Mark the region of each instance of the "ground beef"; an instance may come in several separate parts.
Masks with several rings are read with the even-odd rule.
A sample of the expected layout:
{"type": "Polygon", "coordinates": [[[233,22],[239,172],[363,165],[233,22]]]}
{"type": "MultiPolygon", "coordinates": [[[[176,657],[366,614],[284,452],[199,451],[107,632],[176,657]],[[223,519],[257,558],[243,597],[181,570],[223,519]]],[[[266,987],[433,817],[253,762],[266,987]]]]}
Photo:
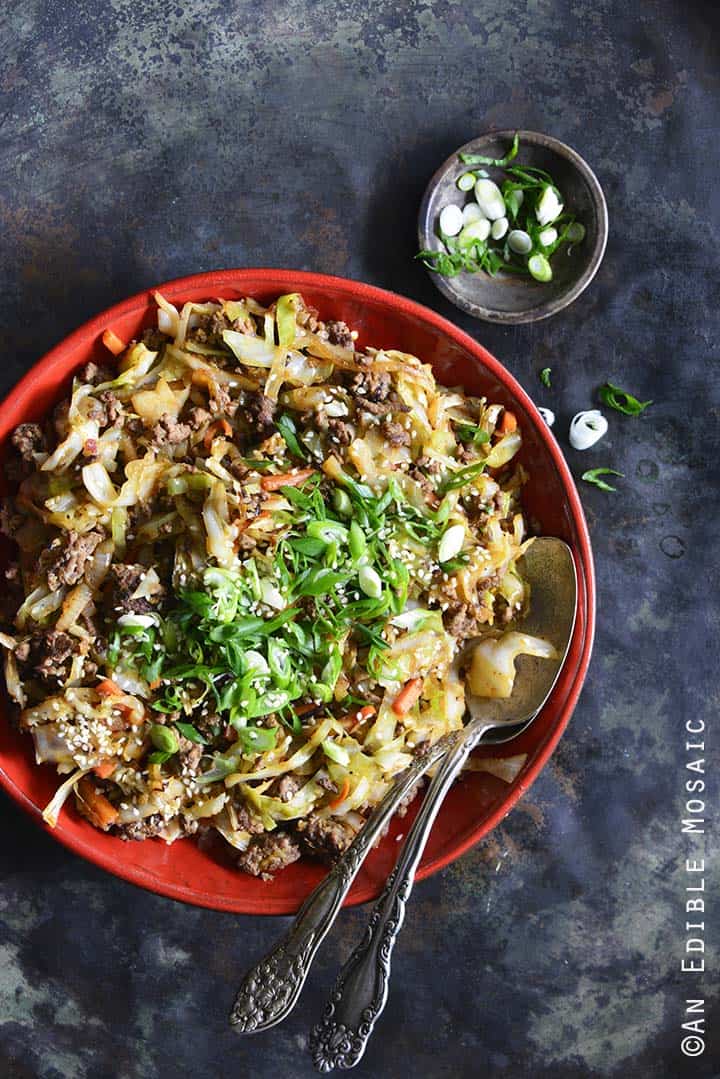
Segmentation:
{"type": "MultiPolygon", "coordinates": [[[[449,605],[443,616],[445,628],[454,637],[460,639],[467,639],[477,635],[485,623],[481,615],[481,611],[477,605],[454,603],[449,605]]],[[[497,581],[494,577],[479,583],[479,591],[484,591],[497,581]]]]}
{"type": "Polygon", "coordinates": [[[209,423],[212,417],[210,412],[201,407],[194,407],[189,412],[186,418],[188,424],[194,432],[201,429],[205,424],[209,423]]]}
{"type": "Polygon", "coordinates": [[[164,589],[152,596],[134,597],[134,593],[137,589],[143,576],[146,572],[146,567],[140,564],[120,564],[111,565],[105,592],[106,604],[112,613],[151,613],[156,610],[162,601],[164,589]]]}
{"type": "Polygon", "coordinates": [[[115,834],[124,840],[139,841],[157,836],[167,828],[167,822],[163,816],[158,813],[137,821],[119,826],[114,829],[115,834]]]}
{"type": "Polygon", "coordinates": [[[123,840],[128,840],[138,841],[163,835],[169,827],[173,827],[176,823],[180,828],[180,836],[189,836],[198,831],[198,822],[192,819],[181,816],[174,819],[172,823],[166,820],[161,813],[157,813],[140,820],[118,826],[112,829],[113,833],[123,840]]]}
{"type": "Polygon", "coordinates": [[[10,538],[14,538],[17,531],[22,525],[26,519],[23,515],[18,513],[15,501],[12,497],[6,497],[0,501],[0,532],[10,538]]]}
{"type": "Polygon", "coordinates": [[[16,656],[20,661],[28,664],[33,675],[50,687],[55,688],[65,682],[69,676],[72,659],[77,647],[77,641],[66,633],[52,630],[36,633],[16,650],[16,656]]]}
{"type": "Polygon", "coordinates": [[[386,418],[382,425],[382,431],[387,441],[390,445],[395,447],[411,445],[411,438],[409,433],[400,423],[392,421],[386,418]]]}
{"type": "Polygon", "coordinates": [[[327,432],[329,440],[339,445],[345,446],[350,445],[355,436],[355,431],[352,425],[342,419],[328,416],[322,408],[317,412],[317,424],[320,430],[327,432]]]}
{"type": "Polygon", "coordinates": [[[70,404],[68,399],[58,402],[53,411],[53,425],[58,439],[61,440],[65,438],[68,430],[68,417],[70,404]]]}
{"type": "Polygon", "coordinates": [[[354,349],[354,341],[350,329],[344,321],[332,320],[325,324],[328,340],[333,344],[349,349],[354,349]]]}
{"type": "Polygon", "coordinates": [[[109,368],[90,362],[84,366],[80,373],[80,380],[85,383],[89,383],[93,385],[98,385],[102,383],[112,381],[115,376],[109,368]]]}
{"type": "Polygon", "coordinates": [[[158,351],[168,342],[168,337],[161,332],[157,327],[151,327],[143,331],[141,338],[141,342],[151,351],[158,351]]]}
{"type": "Polygon", "coordinates": [[[34,463],[34,453],[47,452],[47,446],[45,436],[40,425],[35,423],[22,423],[14,430],[11,441],[25,462],[34,463]]]}
{"type": "Polygon", "coordinates": [[[290,835],[286,832],[276,829],[275,831],[264,833],[253,838],[246,850],[241,853],[237,860],[238,867],[251,875],[260,877],[264,880],[271,880],[274,873],[292,863],[300,858],[300,848],[290,835]]]}
{"type": "Polygon", "coordinates": [[[331,793],[336,794],[338,791],[338,787],[328,776],[322,775],[317,778],[317,784],[323,789],[331,793]]]}
{"type": "Polygon", "coordinates": [[[54,591],[63,585],[72,586],[82,579],[87,564],[103,537],[101,533],[93,531],[82,534],[71,531],[53,540],[49,548],[40,555],[39,569],[46,574],[49,588],[54,591]]]}
{"type": "Polygon", "coordinates": [[[179,760],[182,772],[193,776],[197,774],[204,749],[203,745],[193,742],[189,739],[181,735],[178,736],[179,746],[179,760]]]}
{"type": "MultiPolygon", "coordinates": [[[[386,401],[392,392],[392,380],[390,374],[384,371],[375,371],[371,369],[366,371],[358,372],[354,377],[351,384],[351,392],[355,396],[364,398],[368,401],[377,403],[386,401]]],[[[367,401],[363,401],[364,406],[367,401]]]]}
{"type": "Polygon", "coordinates": [[[235,811],[236,813],[239,830],[247,832],[253,835],[263,834],[265,830],[262,821],[244,805],[235,811]]]}
{"type": "Polygon", "coordinates": [[[296,826],[296,832],[304,852],[314,857],[327,861],[334,861],[348,847],[354,836],[355,832],[351,826],[338,819],[330,818],[323,818],[314,813],[306,818],[299,821],[296,826]]]}
{"type": "Polygon", "coordinates": [[[275,430],[274,417],[275,403],[260,392],[249,398],[244,411],[244,415],[252,430],[260,436],[264,438],[275,430]]]}
{"type": "Polygon", "coordinates": [[[274,782],[268,793],[270,796],[278,798],[285,803],[289,802],[301,787],[302,781],[295,776],[291,774],[280,777],[280,778],[274,782]]]}
{"type": "Polygon", "coordinates": [[[100,394],[100,399],[106,411],[106,424],[113,426],[118,426],[122,424],[123,418],[123,412],[121,403],[112,391],[108,390],[100,394]]]}
{"type": "Polygon", "coordinates": [[[422,455],[413,464],[407,472],[414,478],[418,478],[416,473],[423,475],[428,474],[432,476],[436,476],[443,470],[443,466],[441,462],[428,456],[422,455]]]}
{"type": "Polygon", "coordinates": [[[153,427],[151,433],[150,445],[154,448],[159,449],[169,445],[174,446],[187,440],[191,433],[191,427],[187,424],[179,422],[166,412],[153,427]]]}

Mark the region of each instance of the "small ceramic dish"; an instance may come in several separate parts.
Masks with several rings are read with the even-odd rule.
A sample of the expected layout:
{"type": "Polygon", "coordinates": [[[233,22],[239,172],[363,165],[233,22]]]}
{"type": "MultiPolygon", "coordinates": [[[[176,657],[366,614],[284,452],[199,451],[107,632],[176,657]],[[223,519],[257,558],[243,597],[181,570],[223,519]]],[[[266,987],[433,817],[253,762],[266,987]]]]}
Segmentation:
{"type": "MultiPolygon", "coordinates": [[[[465,273],[450,278],[430,270],[432,281],[451,302],[474,317],[501,324],[526,323],[546,318],[564,309],[580,295],[594,278],[605,252],[608,230],[607,208],[602,189],[593,171],[575,150],[553,137],[536,132],[519,130],[520,150],[512,164],[542,168],[550,174],[564,197],[565,208],[587,229],[583,243],[559,248],[551,260],[554,278],[545,284],[529,277],[505,273],[493,277],[483,272],[465,273]]],[[[511,146],[515,131],[505,130],[482,135],[461,147],[435,172],[426,190],[419,212],[418,235],[420,249],[440,250],[442,246],[437,230],[440,211],[448,204],[464,206],[470,196],[457,188],[457,179],[471,167],[460,162],[459,154],[478,154],[501,160],[511,146]]],[[[487,167],[488,175],[498,183],[503,174],[499,168],[487,167]]]]}

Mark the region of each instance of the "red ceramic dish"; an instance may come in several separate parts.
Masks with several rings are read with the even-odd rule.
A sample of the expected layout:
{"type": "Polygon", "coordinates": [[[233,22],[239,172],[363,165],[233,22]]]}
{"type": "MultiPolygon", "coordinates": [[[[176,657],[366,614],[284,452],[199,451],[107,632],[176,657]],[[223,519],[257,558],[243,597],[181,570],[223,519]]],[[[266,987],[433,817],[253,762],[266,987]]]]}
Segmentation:
{"type": "MultiPolygon", "coordinates": [[[[421,879],[451,862],[478,841],[504,817],[540,773],[568,723],[585,678],[593,641],[595,605],[594,571],[587,528],[577,490],[560,450],[534,405],[513,377],[478,343],[432,311],[398,295],[354,281],[307,272],[244,269],[212,272],[179,279],[159,287],[172,303],[220,297],[228,299],[251,295],[264,302],[284,292],[298,291],[327,318],[342,319],[359,332],[361,343],[400,348],[431,363],[439,380],[510,406],[517,415],[524,435],[523,458],[532,476],[524,497],[527,513],[543,533],[563,537],[575,553],[579,584],[577,619],[567,663],[542,714],[512,747],[483,751],[494,756],[527,753],[525,766],[510,786],[483,772],[469,774],[456,784],[443,806],[417,873],[421,879]]],[[[175,899],[223,911],[259,914],[294,913],[324,873],[321,866],[303,860],[286,868],[269,884],[234,870],[231,859],[203,849],[190,839],[169,846],[157,839],[129,843],[96,830],[71,809],[65,809],[52,834],[67,847],[101,867],[144,888],[175,899]]],[[[66,390],[71,373],[91,359],[108,358],[99,338],[108,326],[127,341],[157,319],[151,291],[145,291],[109,309],[74,332],[33,367],[0,406],[0,444],[5,444],[16,424],[43,416],[66,390]]],[[[0,785],[44,828],[40,814],[59,784],[54,767],[35,765],[30,738],[20,734],[0,715],[0,785]]],[[[348,896],[349,905],[375,898],[394,864],[398,837],[407,831],[409,819],[395,821],[388,836],[366,862],[348,896]]]]}

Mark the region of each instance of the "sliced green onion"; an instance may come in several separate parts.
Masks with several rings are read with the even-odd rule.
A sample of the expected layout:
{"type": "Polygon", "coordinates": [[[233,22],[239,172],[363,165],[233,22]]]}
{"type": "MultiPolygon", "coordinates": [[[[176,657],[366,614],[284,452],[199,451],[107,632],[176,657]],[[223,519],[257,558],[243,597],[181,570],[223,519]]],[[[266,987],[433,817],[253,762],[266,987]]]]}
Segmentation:
{"type": "Polygon", "coordinates": [[[551,367],[546,367],[541,370],[540,375],[540,380],[545,387],[550,388],[551,384],[551,367]]]}
{"type": "Polygon", "coordinates": [[[528,260],[528,268],[530,273],[535,280],[545,283],[552,280],[552,269],[549,261],[543,254],[534,254],[528,260]]]}
{"type": "Polygon", "coordinates": [[[502,158],[498,159],[476,154],[459,154],[460,159],[464,164],[477,165],[487,165],[492,167],[505,168],[517,155],[519,147],[519,136],[516,132],[511,146],[507,154],[502,158]]]}
{"type": "Polygon", "coordinates": [[[623,474],[611,468],[601,467],[585,471],[581,477],[582,480],[597,487],[602,490],[612,492],[616,491],[616,488],[599,478],[601,475],[614,475],[623,478],[623,474]]]}
{"type": "Polygon", "coordinates": [[[474,173],[470,172],[465,172],[457,179],[457,187],[464,192],[470,191],[474,186],[476,178],[474,173]]]}
{"type": "Polygon", "coordinates": [[[438,548],[438,560],[441,564],[449,561],[457,556],[462,549],[465,538],[465,527],[461,524],[456,524],[447,529],[443,535],[438,548]]]}
{"type": "Polygon", "coordinates": [[[150,729],[150,739],[157,750],[171,755],[177,752],[179,748],[179,743],[176,735],[172,729],[160,724],[153,724],[150,729]]]}
{"type": "Polygon", "coordinates": [[[349,545],[351,554],[354,561],[358,561],[365,553],[367,548],[367,542],[364,534],[358,523],[354,519],[351,523],[349,533],[349,545]]]}
{"type": "Polygon", "coordinates": [[[175,726],[184,737],[196,744],[206,744],[206,740],[191,723],[176,721],[175,726]]]}
{"type": "Polygon", "coordinates": [[[337,513],[347,517],[352,516],[353,510],[352,502],[346,491],[339,488],[335,488],[332,497],[333,505],[337,513]]]}
{"type": "Polygon", "coordinates": [[[586,234],[586,228],[579,222],[574,222],[569,225],[565,233],[565,236],[568,242],[572,244],[578,244],[583,242],[586,234]]]}
{"type": "Polygon", "coordinates": [[[382,582],[380,577],[375,569],[367,565],[362,565],[358,574],[358,582],[361,589],[366,595],[372,598],[379,598],[382,594],[382,582]]]}
{"type": "Polygon", "coordinates": [[[642,413],[653,402],[650,400],[642,402],[632,395],[611,383],[607,382],[600,388],[599,393],[602,402],[608,406],[628,416],[636,416],[642,413]]]}

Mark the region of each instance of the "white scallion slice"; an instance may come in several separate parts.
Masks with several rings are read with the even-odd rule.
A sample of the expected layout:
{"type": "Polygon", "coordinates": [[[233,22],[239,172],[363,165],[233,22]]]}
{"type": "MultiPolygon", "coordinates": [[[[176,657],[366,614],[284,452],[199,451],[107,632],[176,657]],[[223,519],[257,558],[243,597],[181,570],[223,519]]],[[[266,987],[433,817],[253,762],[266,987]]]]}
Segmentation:
{"type": "Polygon", "coordinates": [[[548,225],[555,221],[562,212],[563,208],[563,204],[554,188],[550,185],[546,185],[537,203],[535,212],[538,223],[542,226],[548,225]]]}
{"type": "Polygon", "coordinates": [[[552,278],[552,269],[549,261],[544,254],[533,254],[528,261],[528,268],[530,273],[535,280],[544,283],[549,282],[552,278]]]}
{"type": "Polygon", "coordinates": [[[465,226],[459,236],[458,241],[462,247],[469,247],[473,244],[479,241],[485,241],[489,235],[491,226],[489,221],[484,217],[465,226]]]}
{"type": "Polygon", "coordinates": [[[441,563],[447,562],[458,555],[462,549],[465,537],[465,527],[461,524],[456,524],[447,529],[443,535],[438,548],[438,561],[441,563]]]}
{"type": "Polygon", "coordinates": [[[485,216],[492,221],[504,216],[506,212],[505,204],[499,188],[491,179],[480,178],[475,185],[475,199],[485,216]]]}
{"type": "Polygon", "coordinates": [[[538,237],[540,244],[544,247],[548,247],[555,243],[558,237],[557,231],[554,227],[550,226],[541,231],[538,237]]]}
{"type": "Polygon", "coordinates": [[[554,412],[550,409],[545,407],[539,407],[538,410],[543,418],[546,424],[550,427],[554,426],[555,420],[555,416],[554,412]]]}
{"type": "Polygon", "coordinates": [[[456,236],[461,230],[463,226],[463,217],[461,208],[453,204],[448,204],[442,209],[439,216],[439,225],[441,233],[448,236],[456,236]]]}
{"type": "Polygon", "coordinates": [[[584,450],[589,448],[599,441],[605,434],[608,428],[608,422],[599,410],[587,410],[576,413],[571,422],[569,432],[569,439],[572,447],[577,450],[584,450]]]}
{"type": "Polygon", "coordinates": [[[475,175],[471,172],[465,172],[457,179],[457,187],[462,191],[466,192],[471,190],[475,184],[475,175]]]}
{"type": "Polygon", "coordinates": [[[382,582],[380,577],[375,569],[368,565],[364,565],[360,567],[358,575],[358,581],[361,589],[365,594],[371,598],[379,598],[382,593],[382,582]]]}
{"type": "Polygon", "coordinates": [[[584,240],[586,233],[585,227],[579,222],[574,222],[568,226],[566,234],[567,241],[571,244],[579,244],[584,240]]]}
{"type": "Polygon", "coordinates": [[[515,229],[510,232],[508,236],[508,245],[513,252],[523,255],[529,253],[532,248],[532,241],[528,233],[523,230],[515,229]]]}
{"type": "Polygon", "coordinates": [[[484,219],[485,216],[479,206],[474,202],[470,202],[463,207],[462,214],[464,225],[470,224],[475,221],[484,219]]]}
{"type": "Polygon", "coordinates": [[[494,221],[491,227],[491,235],[493,240],[499,240],[503,238],[507,232],[508,228],[508,219],[504,216],[494,221]]]}

